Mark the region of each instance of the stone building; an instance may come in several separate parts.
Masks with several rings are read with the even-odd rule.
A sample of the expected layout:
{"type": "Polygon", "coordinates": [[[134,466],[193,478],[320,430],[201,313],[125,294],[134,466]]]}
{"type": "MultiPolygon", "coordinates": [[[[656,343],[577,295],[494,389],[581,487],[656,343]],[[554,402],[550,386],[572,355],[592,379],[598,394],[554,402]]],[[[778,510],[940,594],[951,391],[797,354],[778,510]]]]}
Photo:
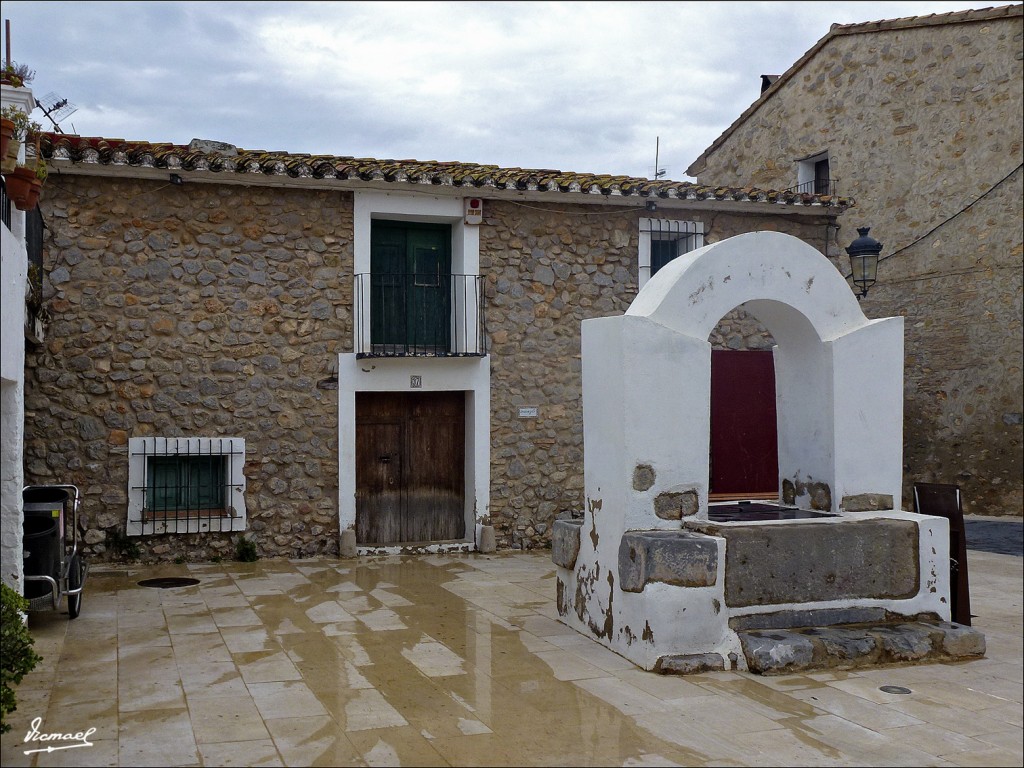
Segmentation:
{"type": "Polygon", "coordinates": [[[781,76],[767,79],[760,97],[687,169],[702,185],[744,185],[850,196],[857,205],[844,219],[840,242],[850,242],[856,227],[871,226],[870,234],[884,244],[877,281],[861,304],[870,317],[904,315],[906,327],[904,505],[910,504],[912,482],[955,483],[962,487],[966,512],[1021,515],[1024,472],[1022,445],[1022,153],[1024,84],[1021,4],[1003,7],[849,25],[836,25],[781,76]]]}
{"type": "MultiPolygon", "coordinates": [[[[80,487],[87,554],[98,559],[136,551],[154,560],[231,558],[242,535],[268,557],[338,553],[346,531],[353,530],[360,552],[473,550],[493,532],[498,548],[547,546],[554,520],[583,509],[580,323],[585,318],[621,314],[653,271],[678,254],[743,232],[769,230],[790,233],[839,260],[836,220],[850,201],[830,196],[701,186],[690,183],[451,163],[361,159],[247,151],[205,140],[179,146],[51,134],[42,144],[51,169],[41,207],[46,226],[44,300],[50,319],[45,343],[26,357],[25,482],[71,482],[80,487]]],[[[728,314],[709,339],[722,349],[771,345],[741,311],[728,314]]]]}

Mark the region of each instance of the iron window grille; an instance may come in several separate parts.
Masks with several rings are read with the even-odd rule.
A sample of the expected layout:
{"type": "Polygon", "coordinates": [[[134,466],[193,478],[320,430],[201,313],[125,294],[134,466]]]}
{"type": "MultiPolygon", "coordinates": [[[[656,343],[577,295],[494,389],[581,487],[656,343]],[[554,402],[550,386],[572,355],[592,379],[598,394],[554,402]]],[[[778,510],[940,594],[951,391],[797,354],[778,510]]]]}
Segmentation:
{"type": "Polygon", "coordinates": [[[702,222],[645,218],[640,220],[640,231],[639,262],[641,286],[669,262],[681,255],[704,246],[703,226],[702,222]]]}
{"type": "Polygon", "coordinates": [[[134,438],[129,441],[129,507],[127,532],[131,535],[170,533],[225,532],[245,530],[246,514],[244,498],[245,482],[244,472],[245,446],[243,438],[134,438]]]}

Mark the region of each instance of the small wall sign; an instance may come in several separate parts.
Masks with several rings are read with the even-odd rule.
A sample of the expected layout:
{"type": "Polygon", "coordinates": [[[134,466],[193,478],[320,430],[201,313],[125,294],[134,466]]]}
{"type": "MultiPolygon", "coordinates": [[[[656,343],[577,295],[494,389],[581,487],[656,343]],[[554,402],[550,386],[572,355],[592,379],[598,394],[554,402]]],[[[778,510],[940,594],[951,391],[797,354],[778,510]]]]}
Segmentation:
{"type": "Polygon", "coordinates": [[[518,418],[537,418],[539,414],[539,408],[535,406],[518,407],[518,418]]]}
{"type": "Polygon", "coordinates": [[[410,388],[422,388],[422,376],[418,375],[410,375],[410,388]]]}

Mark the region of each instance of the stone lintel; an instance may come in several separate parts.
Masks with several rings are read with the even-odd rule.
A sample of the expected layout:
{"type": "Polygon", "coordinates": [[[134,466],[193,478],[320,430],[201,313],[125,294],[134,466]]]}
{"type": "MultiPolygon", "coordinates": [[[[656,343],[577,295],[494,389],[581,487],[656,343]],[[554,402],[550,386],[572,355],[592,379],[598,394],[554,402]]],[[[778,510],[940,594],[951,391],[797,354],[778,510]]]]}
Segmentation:
{"type": "Polygon", "coordinates": [[[555,520],[552,529],[552,561],[558,566],[569,569],[573,569],[579,553],[582,525],[582,520],[555,520]]]}
{"type": "Polygon", "coordinates": [[[819,627],[846,624],[880,622],[887,618],[885,609],[878,607],[851,607],[808,610],[791,610],[735,616],[729,619],[730,628],[736,630],[771,629],[781,629],[807,627],[819,627]]]}
{"type": "Polygon", "coordinates": [[[702,587],[715,585],[717,578],[718,556],[718,545],[715,539],[691,532],[679,530],[627,531],[621,538],[618,556],[619,584],[622,590],[628,592],[641,592],[648,582],[658,582],[687,587],[702,587]]]}
{"type": "Polygon", "coordinates": [[[893,496],[888,494],[865,493],[863,494],[849,495],[842,497],[841,507],[843,511],[850,512],[879,511],[892,510],[894,501],[893,496]]]}

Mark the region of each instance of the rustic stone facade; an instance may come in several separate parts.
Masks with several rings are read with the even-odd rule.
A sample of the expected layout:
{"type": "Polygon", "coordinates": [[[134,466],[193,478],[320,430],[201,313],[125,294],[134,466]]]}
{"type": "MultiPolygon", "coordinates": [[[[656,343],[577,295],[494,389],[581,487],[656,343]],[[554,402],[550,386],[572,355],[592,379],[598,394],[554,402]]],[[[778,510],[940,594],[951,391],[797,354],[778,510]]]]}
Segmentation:
{"type": "MultiPolygon", "coordinates": [[[[351,345],[351,194],[197,185],[183,189],[158,182],[94,180],[66,176],[49,188],[44,210],[48,227],[46,300],[51,319],[44,348],[28,355],[29,380],[26,414],[26,476],[29,483],[71,482],[81,488],[87,553],[99,557],[126,542],[117,535],[125,528],[128,437],[239,435],[247,439],[246,475],[250,534],[266,555],[299,556],[338,552],[336,393],[316,386],[330,375],[337,352],[351,345]]],[[[200,559],[234,556],[229,534],[167,535],[133,539],[145,557],[200,559]]]]}
{"type": "MultiPolygon", "coordinates": [[[[581,395],[580,323],[587,318],[622,314],[637,292],[638,210],[623,210],[596,217],[589,208],[562,205],[545,212],[505,202],[488,201],[485,225],[481,232],[481,273],[486,276],[488,334],[492,359],[491,521],[497,530],[499,547],[527,548],[549,544],[553,519],[583,511],[583,441],[581,395]],[[518,406],[538,406],[538,418],[519,419],[518,406]]],[[[832,228],[825,217],[787,220],[767,215],[744,215],[674,210],[665,217],[703,222],[708,244],[757,229],[782,229],[810,243],[822,243],[832,228]]],[[[723,348],[764,348],[772,343],[766,331],[744,312],[734,312],[721,323],[709,340],[723,348]]],[[[835,256],[836,245],[832,241],[829,254],[835,256]]]]}
{"type": "Polygon", "coordinates": [[[826,151],[837,194],[853,197],[856,206],[844,217],[841,244],[854,240],[854,227],[867,225],[884,246],[878,281],[861,305],[870,317],[904,315],[906,334],[904,506],[911,507],[913,482],[956,483],[963,489],[966,512],[1020,515],[1024,506],[1022,418],[1022,211],[1022,127],[1024,64],[1021,5],[835,28],[774,84],[688,171],[705,184],[746,183],[780,189],[797,184],[797,161],[826,151]]]}
{"type": "MultiPolygon", "coordinates": [[[[238,436],[246,438],[248,532],[261,555],[296,557],[338,553],[338,402],[331,380],[338,354],[352,351],[353,192],[203,183],[176,186],[157,181],[63,175],[49,187],[43,206],[47,224],[45,301],[51,318],[45,346],[28,355],[26,483],[72,482],[82,490],[86,553],[93,558],[116,557],[135,544],[144,558],[204,560],[233,557],[239,534],[171,534],[125,538],[128,439],[143,436],[238,436]]],[[[550,546],[554,519],[583,509],[580,323],[585,318],[623,313],[636,294],[639,207],[594,207],[487,199],[480,234],[480,270],[485,279],[487,338],[492,370],[490,519],[500,548],[550,546]],[[518,406],[537,406],[538,419],[519,419],[518,406]]],[[[836,258],[834,215],[725,212],[673,208],[665,217],[703,222],[707,243],[757,229],[780,229],[814,244],[829,242],[829,255],[836,258]]],[[[762,327],[735,312],[711,336],[715,345],[733,348],[771,344],[762,327]]]]}

